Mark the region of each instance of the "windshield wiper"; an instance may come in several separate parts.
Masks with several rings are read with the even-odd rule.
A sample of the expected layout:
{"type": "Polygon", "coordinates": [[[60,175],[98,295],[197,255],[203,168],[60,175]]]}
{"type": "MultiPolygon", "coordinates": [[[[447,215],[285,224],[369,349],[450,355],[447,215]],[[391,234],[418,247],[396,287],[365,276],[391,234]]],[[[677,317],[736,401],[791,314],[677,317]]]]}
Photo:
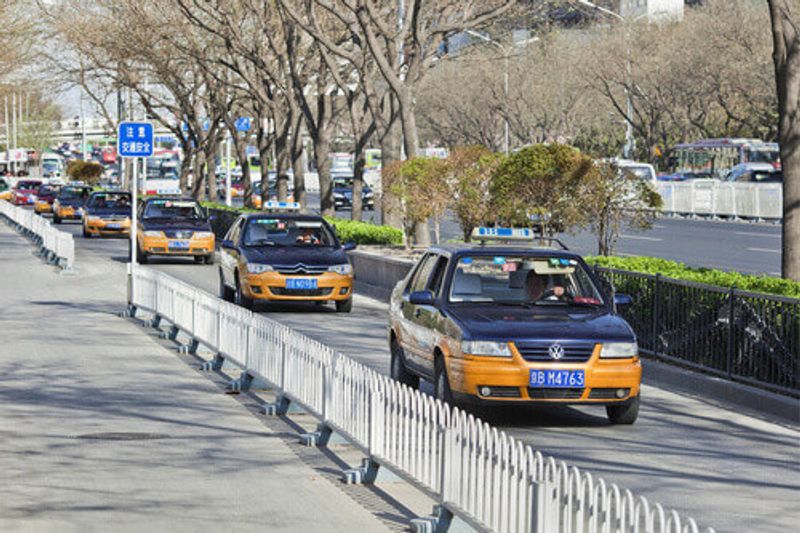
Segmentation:
{"type": "Polygon", "coordinates": [[[277,243],[274,242],[267,239],[257,239],[259,240],[252,241],[247,243],[246,246],[250,247],[251,246],[259,246],[263,245],[270,246],[277,246],[277,243]]]}

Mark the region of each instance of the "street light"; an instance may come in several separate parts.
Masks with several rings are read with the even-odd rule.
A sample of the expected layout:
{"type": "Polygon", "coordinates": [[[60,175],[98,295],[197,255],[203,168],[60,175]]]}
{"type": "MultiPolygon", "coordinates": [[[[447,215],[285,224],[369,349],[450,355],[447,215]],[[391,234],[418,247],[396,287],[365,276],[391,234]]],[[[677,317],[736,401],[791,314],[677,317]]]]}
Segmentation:
{"type": "Polygon", "coordinates": [[[623,152],[623,157],[627,159],[630,158],[635,146],[632,121],[633,113],[632,95],[630,89],[630,85],[632,81],[631,51],[626,18],[619,14],[604,7],[595,4],[588,0],[576,0],[578,4],[582,5],[588,8],[594,9],[608,16],[615,18],[625,24],[626,38],[626,85],[625,89],[627,114],[626,119],[626,143],[623,152]]]}
{"type": "MultiPolygon", "coordinates": [[[[504,62],[504,105],[505,109],[504,118],[504,150],[507,155],[510,151],[510,132],[508,115],[509,111],[508,105],[509,101],[509,59],[513,46],[505,46],[491,38],[472,30],[466,30],[467,34],[477,37],[488,43],[492,44],[502,51],[504,62]]],[[[517,46],[525,45],[531,42],[539,41],[539,37],[534,37],[515,44],[517,46]]]]}

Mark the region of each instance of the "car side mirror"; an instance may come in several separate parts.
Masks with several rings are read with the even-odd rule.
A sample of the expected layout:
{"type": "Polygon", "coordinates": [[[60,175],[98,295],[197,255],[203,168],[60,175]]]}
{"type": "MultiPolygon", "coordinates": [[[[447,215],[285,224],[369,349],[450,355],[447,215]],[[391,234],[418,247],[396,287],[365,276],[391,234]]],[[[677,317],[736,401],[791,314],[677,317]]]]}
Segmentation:
{"type": "Polygon", "coordinates": [[[234,249],[235,247],[233,241],[229,240],[225,239],[227,240],[222,240],[220,244],[221,248],[226,249],[234,249]]]}
{"type": "Polygon", "coordinates": [[[409,302],[414,305],[434,305],[434,298],[433,294],[429,291],[425,290],[426,291],[416,291],[411,293],[409,297],[409,302]]]}
{"type": "Polygon", "coordinates": [[[633,300],[631,296],[623,294],[614,294],[614,303],[616,307],[625,307],[629,306],[633,304],[633,300]]]}
{"type": "Polygon", "coordinates": [[[354,242],[347,242],[343,244],[343,249],[345,252],[349,251],[354,250],[357,248],[357,244],[354,242]]]}
{"type": "Polygon", "coordinates": [[[208,216],[207,217],[207,221],[210,222],[211,222],[217,219],[216,215],[210,215],[208,216]]]}

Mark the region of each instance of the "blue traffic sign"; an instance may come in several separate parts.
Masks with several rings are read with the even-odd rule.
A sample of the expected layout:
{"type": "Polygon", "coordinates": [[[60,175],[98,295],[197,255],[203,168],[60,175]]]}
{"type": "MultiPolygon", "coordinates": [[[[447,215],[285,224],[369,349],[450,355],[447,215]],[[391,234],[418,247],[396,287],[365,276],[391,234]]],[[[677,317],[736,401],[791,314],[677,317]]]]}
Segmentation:
{"type": "Polygon", "coordinates": [[[118,154],[122,157],[149,157],[153,155],[154,147],[154,134],[152,124],[143,122],[123,122],[119,124],[118,137],[118,154]]]}
{"type": "Polygon", "coordinates": [[[240,117],[236,120],[235,124],[237,131],[242,132],[246,132],[251,129],[251,125],[252,119],[249,117],[240,117]]]}

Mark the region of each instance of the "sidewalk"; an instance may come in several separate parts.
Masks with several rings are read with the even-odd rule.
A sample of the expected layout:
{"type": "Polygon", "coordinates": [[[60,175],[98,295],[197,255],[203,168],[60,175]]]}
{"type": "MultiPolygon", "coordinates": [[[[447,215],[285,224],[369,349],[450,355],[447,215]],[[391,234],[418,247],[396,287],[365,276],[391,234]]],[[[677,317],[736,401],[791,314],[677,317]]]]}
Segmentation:
{"type": "Polygon", "coordinates": [[[116,317],[125,300],[124,280],[117,270],[83,265],[79,276],[62,276],[34,256],[32,246],[0,221],[0,467],[0,531],[382,531],[386,526],[327,479],[321,477],[258,419],[130,322],[116,317]]]}

